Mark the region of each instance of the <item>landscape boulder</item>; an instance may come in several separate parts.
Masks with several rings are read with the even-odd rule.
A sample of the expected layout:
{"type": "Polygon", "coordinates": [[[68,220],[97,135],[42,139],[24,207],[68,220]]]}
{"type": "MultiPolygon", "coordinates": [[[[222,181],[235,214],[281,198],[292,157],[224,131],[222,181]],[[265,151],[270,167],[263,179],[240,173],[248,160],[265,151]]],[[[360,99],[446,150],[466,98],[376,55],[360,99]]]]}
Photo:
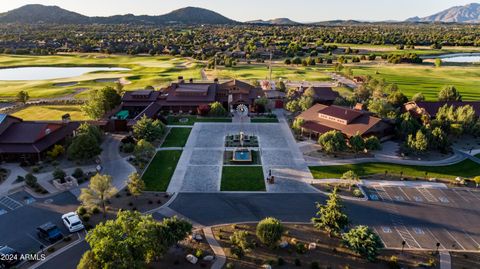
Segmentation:
{"type": "Polygon", "coordinates": [[[192,264],[196,264],[198,262],[198,258],[191,254],[189,254],[186,256],[186,260],[192,264]]]}

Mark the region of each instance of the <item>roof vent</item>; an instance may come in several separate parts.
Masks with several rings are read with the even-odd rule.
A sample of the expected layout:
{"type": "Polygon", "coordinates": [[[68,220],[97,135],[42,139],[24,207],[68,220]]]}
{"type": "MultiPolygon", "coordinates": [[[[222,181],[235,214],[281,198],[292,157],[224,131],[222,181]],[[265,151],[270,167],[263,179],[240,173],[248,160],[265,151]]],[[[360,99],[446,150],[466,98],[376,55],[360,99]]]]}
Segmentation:
{"type": "Polygon", "coordinates": [[[45,135],[49,135],[51,133],[51,129],[47,128],[45,131],[45,135]]]}

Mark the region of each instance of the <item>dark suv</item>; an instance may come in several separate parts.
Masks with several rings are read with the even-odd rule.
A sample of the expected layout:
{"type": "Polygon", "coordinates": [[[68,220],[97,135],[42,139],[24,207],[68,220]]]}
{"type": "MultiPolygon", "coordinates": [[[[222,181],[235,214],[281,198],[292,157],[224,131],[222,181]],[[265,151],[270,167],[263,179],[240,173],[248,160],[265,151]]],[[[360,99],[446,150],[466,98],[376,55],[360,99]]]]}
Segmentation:
{"type": "Polygon", "coordinates": [[[0,246],[0,256],[1,254],[2,258],[0,261],[0,268],[8,268],[12,267],[20,262],[21,257],[20,256],[21,254],[15,250],[7,246],[0,246]]]}
{"type": "Polygon", "coordinates": [[[37,227],[37,233],[38,237],[47,241],[51,243],[54,243],[62,239],[63,239],[63,235],[60,231],[57,226],[50,222],[37,227]]]}

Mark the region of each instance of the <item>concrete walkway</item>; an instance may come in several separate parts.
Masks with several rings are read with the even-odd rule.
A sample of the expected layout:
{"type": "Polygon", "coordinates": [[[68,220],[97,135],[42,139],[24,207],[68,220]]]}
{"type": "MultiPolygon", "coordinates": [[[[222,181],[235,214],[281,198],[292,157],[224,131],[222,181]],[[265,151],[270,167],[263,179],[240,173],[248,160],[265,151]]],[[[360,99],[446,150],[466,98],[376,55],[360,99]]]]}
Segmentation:
{"type": "Polygon", "coordinates": [[[451,261],[451,257],[449,252],[447,251],[440,251],[440,269],[450,269],[452,268],[451,261]]]}
{"type": "Polygon", "coordinates": [[[26,183],[22,182],[15,183],[17,182],[15,182],[18,176],[25,176],[28,172],[17,164],[18,163],[6,163],[8,164],[3,164],[2,167],[10,171],[10,172],[7,178],[4,182],[0,184],[0,196],[4,196],[19,188],[20,188],[26,183]]]}
{"type": "Polygon", "coordinates": [[[314,157],[308,156],[304,156],[305,160],[309,166],[321,166],[336,165],[353,164],[357,164],[375,162],[390,163],[404,165],[410,165],[443,166],[450,165],[458,163],[465,160],[470,157],[464,155],[458,152],[455,152],[453,155],[445,159],[439,160],[426,161],[420,160],[409,160],[398,158],[395,156],[389,157],[385,156],[368,158],[343,159],[335,160],[324,160],[314,157]]]}
{"type": "Polygon", "coordinates": [[[211,269],[222,269],[226,261],[226,256],[224,251],[217,240],[214,237],[211,227],[205,227],[203,230],[205,237],[207,242],[210,246],[215,255],[215,260],[211,267],[211,269]]]}
{"type": "MultiPolygon", "coordinates": [[[[112,185],[119,191],[125,187],[127,183],[128,177],[131,173],[136,172],[136,169],[127,161],[128,157],[123,157],[120,155],[119,148],[121,140],[124,136],[120,135],[108,135],[102,144],[102,152],[100,156],[101,163],[102,169],[99,173],[109,175],[112,177],[112,185]]],[[[89,182],[86,182],[77,188],[70,190],[71,193],[78,197],[80,194],[80,189],[88,186],[89,182]]]]}

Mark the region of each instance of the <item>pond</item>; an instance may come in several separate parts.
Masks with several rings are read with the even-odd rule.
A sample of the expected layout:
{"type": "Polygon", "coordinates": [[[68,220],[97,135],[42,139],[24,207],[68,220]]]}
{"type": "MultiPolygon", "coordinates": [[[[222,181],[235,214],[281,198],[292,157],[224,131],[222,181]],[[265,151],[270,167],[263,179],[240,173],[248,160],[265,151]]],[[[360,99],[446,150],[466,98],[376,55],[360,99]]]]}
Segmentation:
{"type": "Polygon", "coordinates": [[[480,61],[480,53],[457,53],[453,54],[449,54],[440,56],[438,58],[442,59],[443,62],[456,63],[479,63],[480,61]]]}
{"type": "Polygon", "coordinates": [[[0,81],[24,81],[45,80],[65,78],[76,77],[87,73],[101,71],[107,72],[112,71],[126,71],[131,70],[126,68],[100,67],[21,67],[17,68],[10,68],[0,69],[0,81]]]}

